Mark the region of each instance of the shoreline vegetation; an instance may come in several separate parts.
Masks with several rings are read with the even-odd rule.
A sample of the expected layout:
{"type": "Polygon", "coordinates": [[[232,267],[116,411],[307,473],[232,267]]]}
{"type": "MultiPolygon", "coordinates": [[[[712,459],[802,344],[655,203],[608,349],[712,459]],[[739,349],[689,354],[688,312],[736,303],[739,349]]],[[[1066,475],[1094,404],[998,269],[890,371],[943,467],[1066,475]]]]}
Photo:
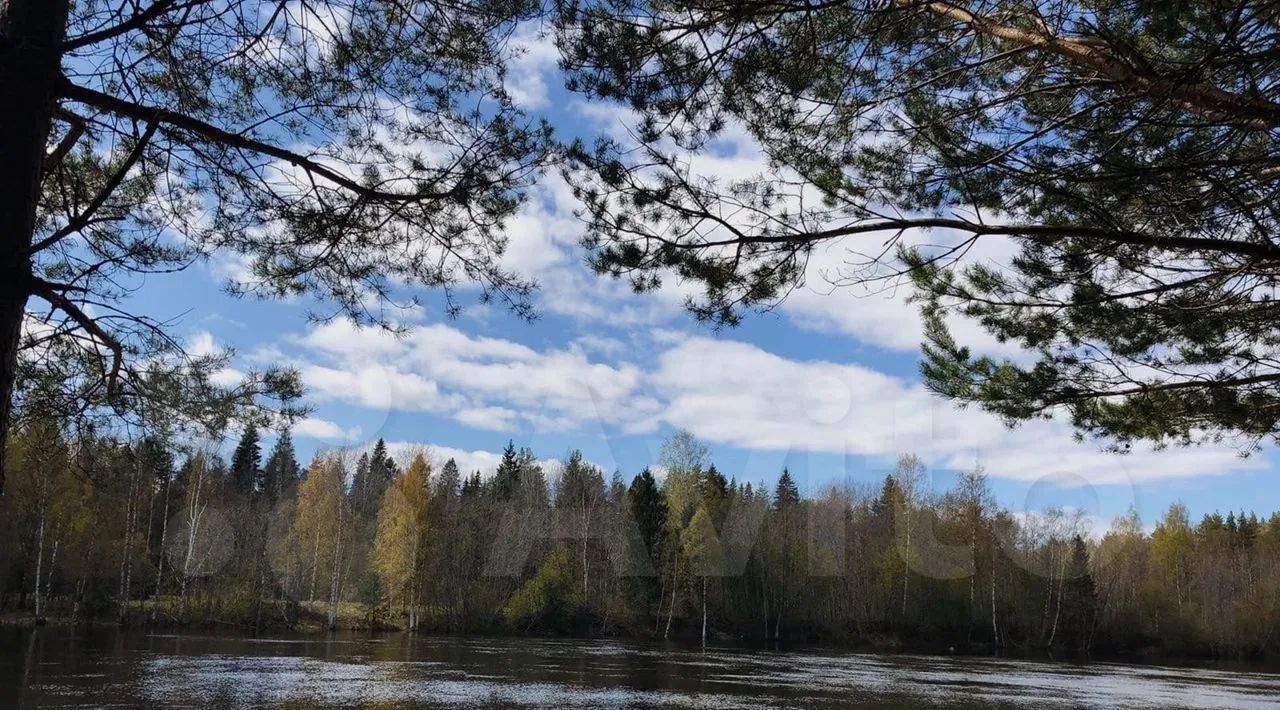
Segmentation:
{"type": "MultiPolygon", "coordinates": [[[[524,632],[498,627],[459,632],[427,624],[414,631],[392,619],[381,619],[371,627],[366,610],[356,602],[343,602],[335,627],[328,626],[327,604],[301,602],[298,619],[292,625],[282,622],[285,605],[277,600],[269,603],[281,616],[256,627],[252,621],[209,617],[184,622],[161,614],[153,619],[150,610],[155,600],[136,600],[134,612],[123,625],[114,617],[76,619],[55,610],[38,625],[28,611],[10,609],[0,615],[0,627],[28,631],[41,628],[134,633],[212,634],[237,638],[286,633],[294,637],[322,639],[335,634],[357,634],[363,637],[402,636],[444,639],[453,638],[552,639],[566,641],[607,641],[672,644],[678,648],[697,650],[701,640],[695,635],[677,635],[664,639],[661,635],[606,632],[579,634],[553,631],[524,632]]],[[[1168,654],[1155,646],[1121,653],[1059,654],[1050,649],[1018,648],[1001,652],[988,644],[956,646],[919,640],[911,642],[889,636],[837,640],[816,638],[769,639],[734,636],[719,632],[710,637],[707,648],[755,649],[781,652],[802,650],[847,653],[940,656],[981,659],[988,658],[1080,664],[1115,663],[1149,666],[1225,667],[1275,672],[1277,655],[1226,656],[1209,653],[1168,654]]],[[[160,607],[173,604],[178,600],[163,600],[160,607]]]]}
{"type": "Polygon", "coordinates": [[[257,429],[245,430],[228,464],[211,451],[183,452],[157,439],[134,444],[68,437],[49,422],[20,429],[10,450],[11,487],[0,505],[0,623],[110,623],[135,628],[400,631],[433,634],[616,638],[683,642],[1084,660],[1268,660],[1280,657],[1280,515],[1212,514],[1195,523],[1179,503],[1150,528],[1133,513],[1119,517],[1099,540],[1087,534],[1083,513],[1060,509],[1017,515],[998,506],[981,471],[962,473],[946,491],[929,488],[923,463],[909,454],[876,486],[832,485],[803,494],[788,470],[772,482],[742,482],[721,475],[700,443],[683,431],[666,442],[657,466],[625,481],[620,471],[608,476],[575,451],[553,464],[509,443],[494,474],[462,473],[454,460],[434,461],[428,450],[391,453],[381,441],[366,451],[320,452],[305,470],[298,465],[289,435],[283,431],[264,459],[257,429]]]}

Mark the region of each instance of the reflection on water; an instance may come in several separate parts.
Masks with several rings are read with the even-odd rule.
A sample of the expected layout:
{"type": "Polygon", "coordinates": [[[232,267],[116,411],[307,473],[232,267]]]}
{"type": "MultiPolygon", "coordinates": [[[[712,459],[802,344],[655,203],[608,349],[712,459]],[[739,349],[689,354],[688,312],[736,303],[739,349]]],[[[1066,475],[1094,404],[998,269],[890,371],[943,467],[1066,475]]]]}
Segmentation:
{"type": "Polygon", "coordinates": [[[242,707],[268,705],[295,708],[363,706],[381,708],[466,706],[755,708],[768,707],[983,708],[987,707],[1280,708],[1280,675],[1216,670],[1100,664],[1089,666],[981,659],[744,650],[698,651],[665,646],[618,642],[388,636],[372,638],[349,636],[250,639],[230,636],[170,635],[44,629],[36,632],[0,628],[0,707],[242,707]]]}

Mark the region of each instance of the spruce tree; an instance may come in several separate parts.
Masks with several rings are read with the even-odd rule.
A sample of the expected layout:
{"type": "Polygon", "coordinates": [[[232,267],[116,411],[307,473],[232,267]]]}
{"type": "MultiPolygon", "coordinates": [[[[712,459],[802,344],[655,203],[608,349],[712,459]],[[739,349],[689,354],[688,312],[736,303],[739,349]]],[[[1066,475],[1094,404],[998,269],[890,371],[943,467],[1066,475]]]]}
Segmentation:
{"type": "Polygon", "coordinates": [[[729,485],[727,480],[718,470],[713,463],[700,477],[698,487],[702,507],[706,509],[713,523],[718,526],[722,523],[727,512],[728,504],[729,485]]]}
{"type": "Polygon", "coordinates": [[[355,511],[362,514],[365,512],[369,486],[370,458],[368,452],[363,452],[358,458],[352,480],[349,494],[352,506],[355,511]]]}
{"type": "Polygon", "coordinates": [[[556,508],[582,508],[595,506],[602,500],[604,493],[604,480],[600,470],[586,461],[580,450],[574,450],[570,454],[561,477],[556,496],[556,508]]]}
{"type": "Polygon", "coordinates": [[[375,515],[386,491],[398,472],[396,464],[389,456],[384,439],[379,438],[370,454],[362,500],[361,512],[370,517],[375,515]]]}
{"type": "Polygon", "coordinates": [[[628,491],[629,512],[640,532],[641,537],[651,557],[655,562],[660,559],[661,547],[665,537],[668,515],[668,508],[664,493],[660,488],[650,469],[646,468],[634,478],[628,491]]]}
{"type": "Polygon", "coordinates": [[[507,501],[515,497],[520,488],[521,474],[521,460],[513,441],[509,440],[491,483],[491,493],[496,500],[507,501]]]}
{"type": "Polygon", "coordinates": [[[485,491],[485,484],[480,471],[476,470],[463,482],[460,493],[463,498],[474,498],[482,495],[485,491]]]}
{"type": "Polygon", "coordinates": [[[1074,652],[1088,653],[1091,647],[1098,609],[1098,598],[1095,584],[1090,568],[1090,559],[1088,549],[1081,537],[1078,535],[1073,538],[1071,545],[1071,558],[1067,573],[1068,577],[1063,586],[1062,633],[1062,643],[1074,652]]]}
{"type": "Polygon", "coordinates": [[[261,451],[259,435],[256,426],[251,423],[246,428],[233,454],[230,472],[233,488],[243,496],[251,496],[257,492],[261,473],[261,451]]]}
{"type": "Polygon", "coordinates": [[[620,470],[615,469],[612,475],[609,483],[608,492],[609,500],[612,505],[619,506],[624,504],[627,491],[627,487],[620,470]]]}
{"type": "Polygon", "coordinates": [[[290,431],[286,428],[281,433],[271,451],[262,472],[262,484],[261,489],[271,502],[276,502],[283,498],[297,483],[300,477],[300,468],[293,445],[290,431]]]}
{"type": "Polygon", "coordinates": [[[434,496],[440,498],[446,498],[459,495],[462,484],[459,469],[455,459],[449,458],[443,466],[435,482],[434,496]]]}
{"type": "Polygon", "coordinates": [[[799,490],[789,473],[788,469],[785,467],[776,486],[774,498],[774,506],[775,510],[785,510],[798,504],[800,500],[799,490]]]}

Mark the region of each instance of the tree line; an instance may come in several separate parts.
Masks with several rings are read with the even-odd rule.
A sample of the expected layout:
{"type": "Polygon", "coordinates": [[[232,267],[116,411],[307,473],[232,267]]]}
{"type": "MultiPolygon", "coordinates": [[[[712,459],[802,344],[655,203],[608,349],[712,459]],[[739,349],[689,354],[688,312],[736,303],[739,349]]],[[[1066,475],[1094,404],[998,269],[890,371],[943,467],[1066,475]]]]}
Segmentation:
{"type": "Polygon", "coordinates": [[[1261,657],[1280,649],[1280,515],[1214,514],[1193,523],[1184,505],[1174,504],[1150,532],[1134,512],[1119,518],[1100,540],[1088,535],[1081,515],[1062,510],[1019,516],[998,506],[981,471],[964,472],[949,491],[931,491],[920,459],[904,455],[877,488],[835,483],[806,496],[786,469],[771,483],[726,479],[693,436],[681,432],[667,441],[657,466],[625,479],[619,471],[609,476],[574,450],[553,470],[510,442],[494,474],[463,473],[455,460],[435,461],[427,451],[411,452],[400,466],[381,440],[367,452],[321,452],[303,469],[286,429],[264,457],[257,428],[246,428],[228,463],[210,451],[181,452],[154,437],[134,444],[66,435],[46,420],[18,429],[9,452],[12,477],[0,534],[1,603],[11,616],[136,624],[397,629],[420,632],[603,635],[710,642],[735,640],[1017,654],[1261,657]]]}

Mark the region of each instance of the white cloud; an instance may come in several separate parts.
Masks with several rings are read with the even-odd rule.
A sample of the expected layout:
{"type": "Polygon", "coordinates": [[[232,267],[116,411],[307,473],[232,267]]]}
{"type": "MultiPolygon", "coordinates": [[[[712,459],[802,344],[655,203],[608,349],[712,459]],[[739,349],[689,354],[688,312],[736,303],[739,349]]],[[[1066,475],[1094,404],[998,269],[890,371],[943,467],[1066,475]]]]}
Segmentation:
{"type": "MultiPolygon", "coordinates": [[[[486,480],[494,474],[502,458],[502,453],[484,450],[468,450],[431,443],[407,441],[384,442],[389,454],[401,467],[407,466],[412,457],[422,452],[431,464],[434,471],[438,472],[449,459],[453,459],[459,468],[460,474],[464,478],[478,470],[486,480]]],[[[557,475],[561,467],[561,463],[554,459],[539,459],[537,462],[549,479],[557,475]]],[[[373,444],[369,444],[361,449],[365,451],[372,449],[373,444]]]]}
{"type": "Polygon", "coordinates": [[[421,411],[450,416],[467,425],[485,429],[510,430],[522,424],[541,429],[568,429],[590,421],[619,422],[638,412],[656,411],[658,403],[641,390],[643,371],[628,363],[609,365],[589,359],[580,348],[537,350],[509,340],[468,335],[453,327],[439,324],[419,327],[402,337],[377,329],[360,328],[345,320],[318,326],[294,341],[307,353],[299,367],[305,385],[320,398],[350,403],[381,411],[421,411]]]}
{"type": "Polygon", "coordinates": [[[993,476],[1024,481],[1045,481],[1060,486],[1136,484],[1159,479],[1230,473],[1266,467],[1260,457],[1241,459],[1233,448],[1207,445],[1191,449],[1139,450],[1125,456],[1103,452],[1095,444],[1077,442],[1069,425],[1058,420],[1038,420],[1010,430],[993,416],[976,409],[963,410],[930,394],[923,386],[858,365],[786,359],[746,343],[695,336],[663,352],[651,381],[664,406],[659,418],[676,428],[685,428],[707,441],[760,451],[813,452],[890,458],[906,451],[916,453],[935,466],[961,470],[979,465],[993,476]]]}
{"type": "Polygon", "coordinates": [[[344,429],[336,423],[325,419],[314,417],[308,417],[295,423],[290,431],[296,436],[335,442],[348,442],[358,440],[361,434],[361,427],[353,427],[349,429],[344,429]]]}
{"type": "MultiPolygon", "coordinates": [[[[426,325],[402,337],[338,321],[316,327],[293,342],[303,350],[302,377],[316,397],[382,411],[429,412],[477,429],[510,432],[586,431],[600,424],[628,433],[654,432],[662,424],[689,430],[708,442],[779,455],[813,453],[862,456],[886,462],[901,453],[915,452],[936,468],[967,469],[980,466],[995,477],[1066,487],[1137,484],[1157,480],[1265,469],[1263,456],[1242,460],[1231,447],[1214,445],[1158,451],[1139,449],[1125,456],[1104,452],[1095,444],[1077,442],[1068,423],[1054,419],[1032,421],[1012,430],[982,410],[960,408],[931,394],[921,384],[860,365],[785,358],[746,342],[656,331],[651,342],[661,351],[649,366],[595,361],[578,346],[538,350],[510,340],[469,335],[447,325],[426,325]]],[[[305,434],[328,440],[354,439],[331,422],[308,423],[305,434]]]]}
{"type": "Polygon", "coordinates": [[[206,330],[202,330],[194,333],[188,338],[185,347],[186,352],[195,357],[202,357],[216,355],[221,353],[222,349],[218,346],[212,333],[206,330]]]}
{"type": "Polygon", "coordinates": [[[557,70],[559,52],[549,32],[542,32],[534,25],[526,25],[519,30],[510,42],[516,56],[509,62],[507,89],[515,103],[526,109],[545,108],[549,99],[549,82],[557,70]]]}

